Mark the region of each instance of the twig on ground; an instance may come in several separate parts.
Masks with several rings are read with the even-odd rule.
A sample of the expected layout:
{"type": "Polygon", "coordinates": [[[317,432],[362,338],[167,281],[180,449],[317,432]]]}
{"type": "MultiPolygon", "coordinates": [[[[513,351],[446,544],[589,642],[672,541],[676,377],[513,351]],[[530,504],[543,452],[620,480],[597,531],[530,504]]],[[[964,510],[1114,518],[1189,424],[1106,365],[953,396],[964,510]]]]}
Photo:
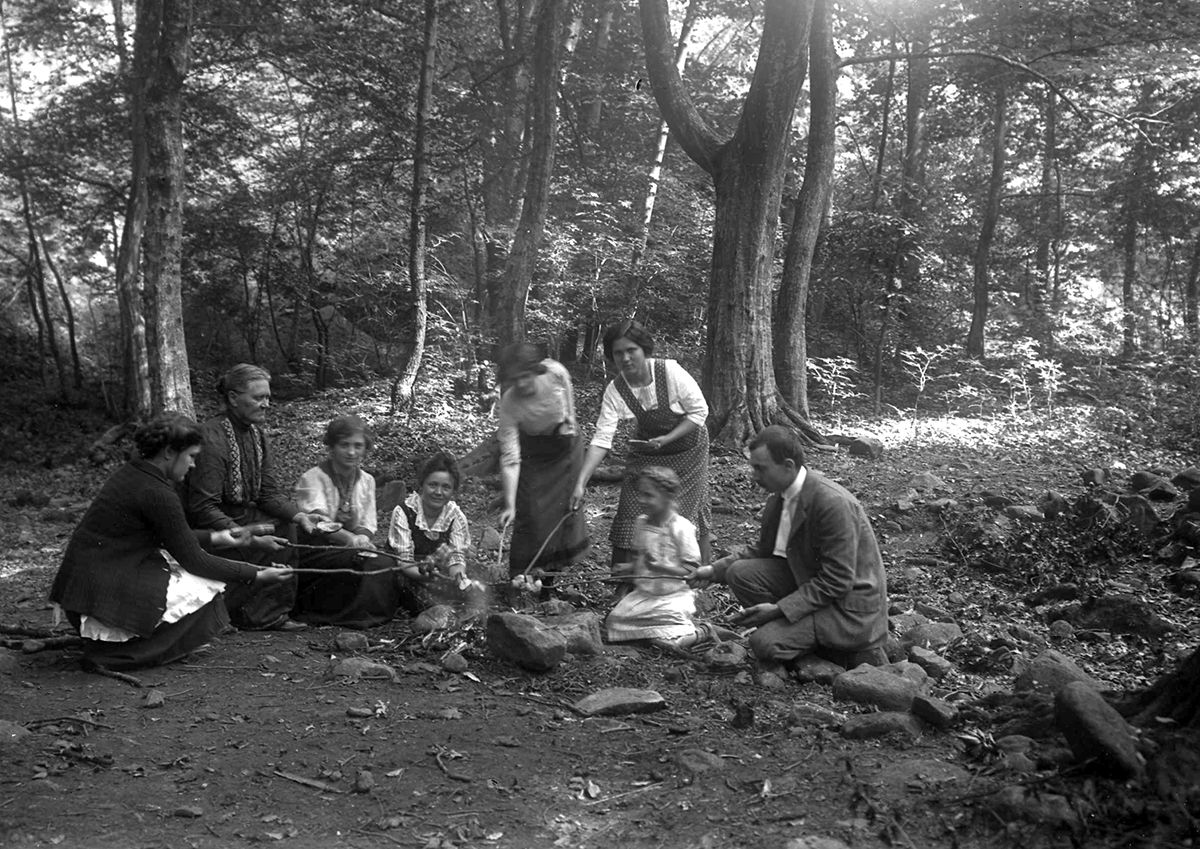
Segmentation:
{"type": "Polygon", "coordinates": [[[643,787],[617,794],[612,795],[599,799],[583,803],[588,806],[611,802],[615,800],[656,789],[663,786],[664,782],[656,782],[643,787]]]}
{"type": "Polygon", "coordinates": [[[466,783],[470,783],[472,779],[464,774],[455,771],[448,767],[443,760],[441,751],[434,751],[435,759],[444,774],[450,779],[466,783]]]}
{"type": "Polygon", "coordinates": [[[278,770],[274,770],[273,774],[284,779],[318,790],[339,794],[344,794],[344,791],[325,782],[309,778],[278,770]]]}
{"type": "Polygon", "coordinates": [[[136,688],[145,688],[147,685],[140,679],[132,675],[113,670],[103,665],[84,658],[81,662],[82,669],[87,672],[120,681],[136,688]]]}
{"type": "Polygon", "coordinates": [[[114,730],[113,726],[80,717],[61,716],[32,720],[28,722],[24,723],[24,727],[29,728],[59,723],[66,723],[71,722],[89,725],[99,728],[103,728],[109,730],[114,730]]]}

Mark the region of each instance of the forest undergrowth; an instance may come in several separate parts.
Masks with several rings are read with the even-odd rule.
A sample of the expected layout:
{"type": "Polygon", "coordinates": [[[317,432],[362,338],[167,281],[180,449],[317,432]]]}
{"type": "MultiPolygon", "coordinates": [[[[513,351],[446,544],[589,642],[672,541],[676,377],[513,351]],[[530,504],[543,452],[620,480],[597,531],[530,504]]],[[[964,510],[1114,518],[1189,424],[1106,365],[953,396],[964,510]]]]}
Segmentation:
{"type": "MultiPolygon", "coordinates": [[[[1134,693],[1162,676],[1200,644],[1196,586],[1172,581],[1195,553],[1172,539],[1172,519],[1186,499],[1149,501],[1152,517],[1119,506],[1137,471],[1168,477],[1200,462],[1196,452],[1181,449],[1189,437],[1141,422],[1125,403],[1127,426],[1113,427],[1113,403],[1056,404],[1052,409],[1009,409],[986,416],[934,413],[874,418],[847,399],[837,413],[838,435],[874,437],[885,449],[875,461],[845,452],[814,451],[809,462],[860,496],[882,540],[893,615],[947,612],[963,631],[943,652],[956,669],[937,691],[961,706],[959,722],[950,733],[929,735],[919,746],[892,741],[904,758],[931,757],[960,771],[966,783],[948,800],[925,766],[895,787],[885,780],[888,751],[822,734],[806,745],[807,785],[797,787],[786,763],[759,760],[757,773],[738,772],[726,777],[721,819],[667,821],[660,805],[629,801],[615,804],[629,845],[767,845],[801,825],[860,845],[1046,845],[1113,846],[1186,845],[1198,837],[1191,796],[1178,783],[1200,779],[1198,765],[1177,763],[1131,785],[1063,765],[1060,745],[1045,744],[1028,770],[1016,770],[996,741],[1016,736],[1049,740],[1047,699],[1013,692],[1012,679],[1024,662],[1051,648],[1068,656],[1107,690],[1134,693]],[[1119,598],[1144,619],[1078,626],[1066,637],[1050,628],[1055,618],[1087,611],[1100,598],[1119,598]],[[991,806],[995,791],[1014,786],[1039,799],[1062,799],[1075,814],[1056,819],[1044,811],[991,806]],[[811,808],[811,788],[847,802],[841,818],[821,815],[811,808]],[[658,837],[630,836],[647,821],[657,822],[658,837]],[[744,791],[761,803],[741,810],[735,800],[744,791]],[[722,828],[759,836],[738,844],[722,828]],[[763,811],[784,804],[774,821],[763,811]],[[1102,482],[1083,478],[1101,469],[1102,482]],[[922,822],[919,809],[937,813],[922,822]]],[[[96,448],[111,424],[89,409],[27,404],[3,417],[4,435],[0,622],[49,623],[45,593],[67,538],[106,475],[120,462],[129,442],[96,448]]],[[[729,711],[751,704],[759,737],[804,742],[792,722],[797,700],[845,711],[824,689],[807,684],[797,693],[766,692],[747,679],[701,679],[686,663],[658,654],[641,663],[610,658],[602,674],[584,665],[523,682],[488,658],[479,627],[470,627],[434,643],[420,642],[399,623],[379,635],[374,656],[402,668],[437,670],[437,659],[452,647],[464,653],[479,676],[493,676],[492,694],[517,691],[538,704],[568,704],[598,684],[657,687],[677,699],[666,740],[699,739],[751,766],[764,755],[751,736],[728,741],[729,711]]],[[[355,413],[372,423],[378,442],[367,468],[380,480],[411,480],[424,455],[441,448],[463,456],[494,429],[489,397],[456,393],[448,380],[425,382],[410,408],[393,415],[386,382],[279,401],[268,423],[282,478],[290,481],[320,457],[322,428],[336,414],[355,413]]],[[[525,845],[600,846],[614,834],[570,808],[617,783],[628,753],[603,774],[580,764],[603,763],[613,738],[578,735],[561,742],[574,766],[562,780],[571,801],[524,837],[525,845]]],[[[764,495],[754,488],[742,456],[729,447],[715,446],[712,473],[717,549],[740,543],[753,534],[764,495]]],[[[605,611],[606,526],[616,505],[613,488],[590,488],[587,511],[597,545],[578,570],[577,601],[605,611]]],[[[520,845],[487,834],[521,832],[512,822],[466,830],[429,826],[412,834],[443,835],[428,846],[520,845]]],[[[477,539],[494,520],[494,480],[468,480],[459,496],[477,539]]],[[[577,391],[581,422],[593,421],[602,385],[581,379],[577,391]]],[[[411,826],[410,820],[357,811],[357,826],[368,832],[411,826]]],[[[288,808],[292,828],[259,827],[305,847],[303,814],[288,808]]],[[[703,614],[721,620],[733,604],[720,589],[702,597],[703,614]]],[[[1170,749],[1170,727],[1143,732],[1146,751],[1170,749]]],[[[22,819],[9,834],[34,834],[29,846],[55,831],[22,819]]],[[[688,811],[691,781],[675,787],[675,818],[688,811]]],[[[434,697],[452,699],[459,685],[443,680],[429,688],[434,697]]],[[[541,731],[566,723],[559,708],[539,719],[541,731]]],[[[422,816],[447,815],[432,796],[422,816]]],[[[244,661],[248,650],[235,640],[229,651],[244,661]]],[[[321,781],[335,782],[327,753],[321,781]]],[[[36,788],[19,772],[5,780],[36,788]]],[[[0,792],[0,804],[24,791],[0,792]]],[[[638,733],[656,730],[648,718],[638,733]]],[[[523,707],[509,721],[524,721],[523,707]]]]}

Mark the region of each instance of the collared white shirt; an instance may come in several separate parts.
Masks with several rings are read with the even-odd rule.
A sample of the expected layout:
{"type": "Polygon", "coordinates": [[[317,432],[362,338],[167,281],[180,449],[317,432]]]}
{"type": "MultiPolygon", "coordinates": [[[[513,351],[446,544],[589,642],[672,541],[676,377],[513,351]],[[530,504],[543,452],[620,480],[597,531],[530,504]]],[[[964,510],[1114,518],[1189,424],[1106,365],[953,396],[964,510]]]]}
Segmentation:
{"type": "Polygon", "coordinates": [[[792,523],[796,501],[806,478],[807,470],[805,466],[800,466],[795,479],[781,495],[782,502],[780,519],[773,552],[775,556],[786,557],[787,546],[792,530],[792,523]]]}

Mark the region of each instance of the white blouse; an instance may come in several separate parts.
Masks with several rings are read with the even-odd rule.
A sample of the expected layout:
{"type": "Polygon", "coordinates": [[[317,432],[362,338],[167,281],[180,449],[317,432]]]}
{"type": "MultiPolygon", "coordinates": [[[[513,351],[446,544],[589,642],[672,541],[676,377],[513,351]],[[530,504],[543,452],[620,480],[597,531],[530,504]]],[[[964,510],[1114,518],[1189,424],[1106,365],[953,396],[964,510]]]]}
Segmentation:
{"type": "Polygon", "coordinates": [[[502,466],[511,466],[520,464],[519,432],[535,435],[553,434],[563,422],[567,422],[572,431],[575,426],[574,403],[570,376],[565,367],[550,358],[541,362],[547,368],[546,372],[535,377],[535,394],[531,397],[522,397],[511,389],[502,394],[498,411],[498,436],[500,447],[500,461],[502,466]]]}
{"type": "MultiPolygon", "coordinates": [[[[684,415],[699,427],[703,427],[709,411],[707,403],[699,386],[693,377],[674,360],[663,359],[666,375],[668,406],[673,412],[684,415]]],[[[629,408],[615,386],[617,380],[624,380],[623,376],[617,376],[605,389],[591,445],[605,449],[611,449],[618,421],[636,418],[629,408]]],[[[656,383],[654,367],[655,359],[648,358],[646,362],[652,379],[648,385],[640,387],[629,387],[634,397],[645,410],[657,409],[656,383]]]]}
{"type": "MultiPolygon", "coordinates": [[[[336,516],[341,501],[335,482],[318,466],[314,466],[304,473],[296,484],[294,498],[301,512],[322,514],[332,521],[336,516]]],[[[365,471],[360,471],[357,481],[350,494],[350,500],[357,522],[357,527],[367,531],[368,535],[373,535],[378,527],[376,500],[376,485],[374,477],[365,471]]],[[[356,528],[346,528],[347,531],[356,531],[356,528]]]]}

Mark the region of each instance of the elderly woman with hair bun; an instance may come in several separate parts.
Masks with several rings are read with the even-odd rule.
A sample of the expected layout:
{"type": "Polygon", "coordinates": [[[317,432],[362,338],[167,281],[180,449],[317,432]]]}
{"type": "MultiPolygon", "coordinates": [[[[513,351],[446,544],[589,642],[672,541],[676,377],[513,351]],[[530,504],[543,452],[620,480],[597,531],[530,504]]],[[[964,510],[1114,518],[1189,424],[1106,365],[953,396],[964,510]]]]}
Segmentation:
{"type": "Polygon", "coordinates": [[[501,479],[504,501],[500,524],[514,523],[509,563],[511,576],[525,572],[541,549],[535,566],[549,575],[544,581],[544,590],[554,580],[550,576],[581,556],[591,546],[583,514],[572,509],[569,498],[583,461],[583,446],[576,421],[571,378],[565,367],[553,359],[543,358],[534,344],[516,343],[503,349],[498,357],[500,382],[504,390],[498,407],[501,479]]]}
{"type": "MultiPolygon", "coordinates": [[[[164,413],[135,431],[136,457],[109,477],[73,533],[50,591],[50,600],[60,606],[84,639],[84,666],[123,669],[153,666],[174,661],[200,648],[229,625],[226,608],[235,609],[258,589],[293,580],[289,568],[262,568],[212,555],[202,550],[195,532],[189,527],[175,487],[193,467],[203,439],[199,425],[178,413],[164,413]]],[[[235,545],[239,529],[211,534],[214,545],[235,545]]]]}
{"type": "MultiPolygon", "coordinates": [[[[273,532],[250,537],[242,553],[251,563],[282,559],[280,553],[294,537],[294,526],[312,534],[322,517],[304,512],[288,496],[275,477],[272,456],[264,428],[271,398],[270,373],[257,366],[243,363],[234,366],[218,381],[217,390],[225,411],[202,424],[203,450],[186,482],[186,507],[193,527],[210,531],[270,524],[273,532]]],[[[296,597],[295,579],[264,589],[232,616],[238,628],[261,630],[299,630],[308,626],[288,618],[296,597]]]]}
{"type": "Polygon", "coordinates": [[[596,428],[572,494],[572,505],[581,505],[588,480],[610,451],[619,421],[635,419],[636,431],[629,441],[625,479],[610,535],[613,566],[633,561],[635,542],[635,523],[639,513],[636,485],[640,472],[650,465],[671,468],[682,480],[677,499],[678,512],[696,526],[703,564],[709,562],[711,554],[711,508],[709,494],[709,441],[705,424],[708,413],[707,403],[695,379],[674,360],[654,357],[654,338],[638,321],[628,320],[608,326],[603,336],[604,356],[619,372],[604,390],[596,428]]]}
{"type": "MultiPolygon", "coordinates": [[[[357,416],[341,416],[328,423],[324,439],[328,452],[326,459],[302,474],[295,487],[295,502],[303,513],[324,517],[315,534],[300,533],[300,542],[322,546],[326,550],[302,550],[298,565],[303,569],[326,569],[376,571],[392,564],[373,554],[373,538],[378,528],[375,478],[361,467],[375,444],[371,428],[357,416]]],[[[393,618],[402,600],[390,574],[356,576],[344,574],[321,575],[301,573],[294,615],[308,624],[366,628],[384,624],[393,618]]]]}

